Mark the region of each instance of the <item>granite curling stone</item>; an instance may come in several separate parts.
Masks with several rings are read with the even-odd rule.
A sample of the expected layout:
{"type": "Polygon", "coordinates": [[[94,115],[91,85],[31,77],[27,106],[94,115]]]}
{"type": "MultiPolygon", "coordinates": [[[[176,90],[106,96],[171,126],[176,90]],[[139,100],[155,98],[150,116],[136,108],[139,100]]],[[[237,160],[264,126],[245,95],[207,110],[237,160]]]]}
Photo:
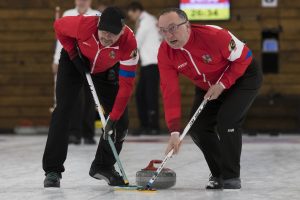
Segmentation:
{"type": "MultiPolygon", "coordinates": [[[[152,186],[152,188],[159,189],[166,189],[171,187],[175,185],[176,181],[176,173],[172,170],[168,168],[163,168],[156,180],[154,182],[152,186]]],[[[146,186],[148,182],[152,177],[158,168],[154,167],[154,164],[161,164],[162,162],[162,160],[151,160],[147,167],[141,170],[136,173],[136,184],[139,186],[147,187],[146,186]]]]}

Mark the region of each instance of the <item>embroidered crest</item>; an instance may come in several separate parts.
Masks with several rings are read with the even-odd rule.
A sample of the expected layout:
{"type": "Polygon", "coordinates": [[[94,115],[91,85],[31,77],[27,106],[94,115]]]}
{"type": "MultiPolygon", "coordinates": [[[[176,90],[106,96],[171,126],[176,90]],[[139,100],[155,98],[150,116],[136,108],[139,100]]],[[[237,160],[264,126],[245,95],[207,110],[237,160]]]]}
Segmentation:
{"type": "Polygon", "coordinates": [[[202,58],[203,62],[207,64],[211,62],[212,60],[211,56],[207,54],[203,55],[202,58]]]}
{"type": "Polygon", "coordinates": [[[137,56],[137,49],[136,49],[132,51],[130,55],[131,58],[135,59],[137,56]]]}
{"type": "Polygon", "coordinates": [[[236,46],[236,44],[234,40],[232,38],[229,44],[228,48],[230,52],[234,50],[235,50],[236,46]]]}
{"type": "Polygon", "coordinates": [[[114,51],[112,50],[109,54],[109,55],[111,59],[115,59],[116,55],[114,51]]]}

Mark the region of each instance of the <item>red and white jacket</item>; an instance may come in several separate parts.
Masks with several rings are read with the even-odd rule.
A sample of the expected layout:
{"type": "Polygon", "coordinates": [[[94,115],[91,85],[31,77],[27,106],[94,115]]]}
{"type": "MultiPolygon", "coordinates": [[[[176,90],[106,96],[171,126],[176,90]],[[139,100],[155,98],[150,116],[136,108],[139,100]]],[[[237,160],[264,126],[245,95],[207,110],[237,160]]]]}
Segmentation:
{"type": "Polygon", "coordinates": [[[98,34],[98,30],[97,26],[99,18],[98,16],[84,16],[67,16],[55,21],[54,28],[58,39],[68,53],[71,59],[77,55],[76,46],[75,44],[77,43],[83,55],[89,59],[91,72],[93,74],[106,71],[118,62],[120,62],[119,79],[119,90],[111,113],[110,114],[110,118],[114,120],[118,120],[124,111],[131,95],[133,90],[136,69],[138,61],[137,46],[135,37],[131,29],[126,26],[125,30],[117,42],[108,47],[103,47],[99,41],[98,34]]]}
{"type": "Polygon", "coordinates": [[[198,87],[204,90],[208,90],[210,86],[219,82],[226,89],[230,88],[238,78],[242,76],[251,62],[252,58],[252,54],[249,48],[244,43],[239,40],[230,32],[217,26],[203,25],[191,25],[191,33],[187,43],[182,49],[172,49],[165,41],[161,44],[158,55],[158,63],[160,75],[162,95],[163,95],[166,122],[170,132],[176,131],[180,131],[181,109],[181,105],[179,81],[179,74],[182,74],[188,78],[198,87]]]}

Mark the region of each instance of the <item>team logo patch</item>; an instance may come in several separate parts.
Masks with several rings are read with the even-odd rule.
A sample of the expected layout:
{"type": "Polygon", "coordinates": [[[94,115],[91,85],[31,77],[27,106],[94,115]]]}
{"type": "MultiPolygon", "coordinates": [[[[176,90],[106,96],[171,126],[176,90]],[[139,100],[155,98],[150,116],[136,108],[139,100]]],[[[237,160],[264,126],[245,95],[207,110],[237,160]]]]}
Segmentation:
{"type": "Polygon", "coordinates": [[[236,44],[234,40],[232,38],[229,44],[228,48],[230,52],[234,50],[235,50],[236,46],[236,44]]]}
{"type": "Polygon", "coordinates": [[[132,51],[130,55],[131,58],[135,59],[137,56],[137,49],[136,49],[132,51]]]}
{"type": "Polygon", "coordinates": [[[212,60],[212,59],[210,55],[206,54],[202,56],[202,58],[203,62],[207,64],[213,61],[212,60]]]}
{"type": "Polygon", "coordinates": [[[115,59],[116,55],[116,53],[112,50],[109,54],[109,55],[111,59],[115,59]]]}

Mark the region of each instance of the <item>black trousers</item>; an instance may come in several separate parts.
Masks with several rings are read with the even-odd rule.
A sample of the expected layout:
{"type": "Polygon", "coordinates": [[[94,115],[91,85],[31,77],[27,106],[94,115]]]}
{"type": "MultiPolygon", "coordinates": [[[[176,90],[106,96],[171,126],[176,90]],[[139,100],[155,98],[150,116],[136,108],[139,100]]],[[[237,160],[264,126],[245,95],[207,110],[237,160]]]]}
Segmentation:
{"type": "Polygon", "coordinates": [[[151,64],[153,65],[144,66],[140,68],[140,75],[136,91],[136,97],[137,109],[141,128],[150,129],[154,129],[158,130],[159,128],[159,77],[158,66],[155,64],[151,64]]]}
{"type": "MultiPolygon", "coordinates": [[[[47,141],[43,157],[43,168],[46,173],[51,171],[58,172],[62,172],[65,170],[63,165],[67,155],[68,145],[68,127],[72,113],[73,108],[79,95],[80,90],[86,82],[85,79],[76,68],[70,59],[66,51],[62,50],[58,68],[56,92],[57,101],[57,105],[52,115],[47,141]]],[[[104,109],[106,117],[112,109],[119,87],[118,82],[118,64],[109,70],[92,76],[93,81],[96,88],[99,99],[104,109]]],[[[100,166],[109,167],[113,166],[115,162],[113,155],[108,142],[100,138],[100,140],[97,151],[95,156],[94,163],[100,166]]],[[[128,128],[128,113],[127,108],[118,122],[116,129],[117,129],[115,145],[119,154],[128,128]]]]}
{"type": "MultiPolygon", "coordinates": [[[[191,129],[190,134],[194,142],[202,151],[213,176],[227,179],[240,177],[240,161],[242,146],[242,135],[241,127],[247,112],[258,93],[258,91],[262,83],[262,71],[258,65],[253,61],[246,71],[244,75],[238,79],[234,85],[229,89],[223,92],[218,99],[208,102],[206,106],[198,117],[191,129]]],[[[196,88],[194,103],[192,110],[192,115],[196,111],[202,101],[206,91],[196,88]]]]}
{"type": "Polygon", "coordinates": [[[80,90],[79,95],[73,108],[73,109],[69,126],[69,134],[74,136],[78,138],[82,137],[87,139],[91,139],[94,137],[95,133],[95,126],[94,124],[96,115],[94,102],[90,91],[87,84],[83,84],[82,88],[80,90]]]}

